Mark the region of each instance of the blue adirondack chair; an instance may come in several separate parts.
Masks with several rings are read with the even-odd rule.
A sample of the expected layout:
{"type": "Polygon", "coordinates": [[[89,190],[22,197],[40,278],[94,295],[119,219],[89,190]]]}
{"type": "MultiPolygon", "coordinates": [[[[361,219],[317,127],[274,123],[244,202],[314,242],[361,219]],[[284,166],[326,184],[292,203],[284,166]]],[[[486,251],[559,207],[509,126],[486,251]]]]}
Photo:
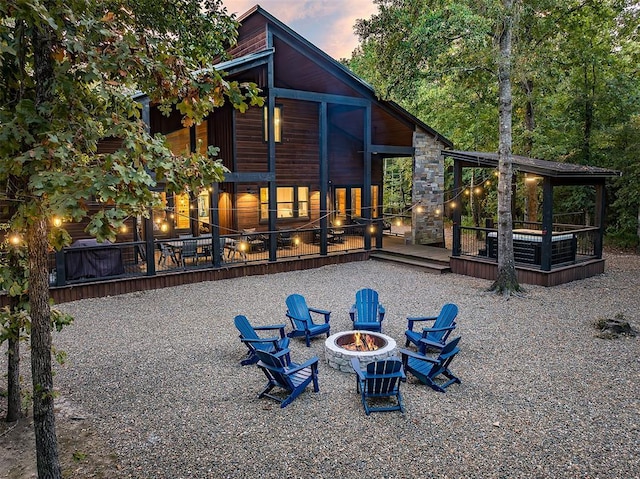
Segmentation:
{"type": "Polygon", "coordinates": [[[259,358],[258,367],[262,369],[268,380],[268,382],[264,390],[259,394],[259,398],[267,397],[280,402],[280,407],[283,408],[290,404],[312,381],[315,393],[319,391],[318,377],[317,372],[319,358],[315,356],[300,365],[290,361],[289,350],[285,349],[281,351],[273,353],[261,350],[256,350],[256,353],[259,358]],[[271,390],[277,386],[286,392],[286,397],[282,397],[269,394],[271,390]]]}
{"type": "Polygon", "coordinates": [[[240,334],[239,336],[242,343],[246,345],[248,349],[247,357],[241,361],[241,365],[248,365],[258,362],[258,357],[255,350],[262,350],[270,352],[276,352],[288,348],[290,339],[285,336],[284,330],[286,325],[282,324],[259,326],[252,326],[245,315],[237,315],[234,319],[234,323],[240,334]],[[260,337],[256,331],[278,331],[280,336],[264,337],[260,337]]]}
{"type": "Polygon", "coordinates": [[[438,316],[432,317],[408,317],[408,328],[405,332],[406,338],[405,346],[409,346],[410,342],[414,344],[419,352],[424,354],[428,348],[439,350],[443,348],[450,333],[456,328],[456,324],[455,320],[458,313],[458,307],[454,304],[449,303],[444,305],[438,316]],[[426,327],[419,331],[413,331],[414,324],[423,321],[434,321],[432,327],[426,327]]]}
{"type": "Polygon", "coordinates": [[[357,392],[361,394],[361,400],[367,416],[371,412],[399,410],[404,413],[404,407],[402,395],[400,391],[400,381],[406,381],[406,378],[401,360],[397,357],[393,357],[369,363],[363,372],[359,358],[355,357],[351,359],[351,364],[356,374],[356,386],[357,392]],[[385,405],[373,406],[369,405],[369,399],[378,399],[380,398],[390,398],[390,402],[385,405]]]}
{"type": "Polygon", "coordinates": [[[384,307],[378,300],[378,294],[374,289],[360,289],[356,294],[356,301],[349,312],[350,317],[353,323],[354,330],[366,330],[380,332],[385,313],[384,307]]]}
{"type": "Polygon", "coordinates": [[[449,368],[452,361],[459,351],[458,344],[461,338],[457,337],[445,345],[437,358],[429,357],[409,350],[401,349],[400,350],[405,371],[414,375],[423,383],[440,392],[445,392],[446,388],[455,383],[461,383],[460,379],[453,374],[449,368]],[[443,375],[447,379],[443,382],[440,382],[439,376],[443,375]]]}
{"type": "Polygon", "coordinates": [[[293,330],[287,334],[290,338],[299,337],[304,337],[306,342],[307,347],[310,347],[310,338],[319,335],[325,334],[328,338],[330,334],[330,311],[313,308],[308,307],[305,298],[299,294],[292,294],[286,298],[287,311],[285,315],[290,319],[293,330]],[[314,323],[311,313],[324,316],[324,323],[314,323]]]}

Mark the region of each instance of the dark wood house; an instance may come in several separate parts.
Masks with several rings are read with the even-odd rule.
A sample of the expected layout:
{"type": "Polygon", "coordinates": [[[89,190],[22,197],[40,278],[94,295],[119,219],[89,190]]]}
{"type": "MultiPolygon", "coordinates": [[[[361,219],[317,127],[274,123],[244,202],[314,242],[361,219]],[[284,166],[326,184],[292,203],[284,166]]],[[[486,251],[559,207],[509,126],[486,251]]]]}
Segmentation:
{"type": "MultiPolygon", "coordinates": [[[[439,149],[453,146],[448,140],[394,103],[378,100],[373,88],[257,5],[241,17],[238,44],[230,52],[234,59],[214,66],[234,80],[255,82],[262,90],[266,101],[264,108],[251,108],[242,114],[229,107],[219,108],[201,125],[183,129],[178,113],[167,118],[151,105],[149,113],[151,131],[165,134],[176,151],[214,145],[220,148],[219,156],[230,171],[224,182],[197,198],[180,197],[166,198],[167,214],[160,213],[155,220],[169,236],[187,233],[208,233],[215,228],[217,235],[239,235],[248,230],[267,234],[282,230],[295,231],[305,241],[310,241],[314,230],[319,231],[320,243],[326,251],[326,240],[332,226],[373,225],[377,232],[381,231],[383,159],[391,157],[414,157],[422,167],[423,182],[417,181],[419,201],[442,209],[443,170],[439,149]]],[[[442,219],[425,215],[418,242],[443,244],[442,219]]],[[[363,235],[365,249],[371,247],[372,235],[363,235]]],[[[276,241],[271,241],[271,259],[275,259],[276,241]]]]}

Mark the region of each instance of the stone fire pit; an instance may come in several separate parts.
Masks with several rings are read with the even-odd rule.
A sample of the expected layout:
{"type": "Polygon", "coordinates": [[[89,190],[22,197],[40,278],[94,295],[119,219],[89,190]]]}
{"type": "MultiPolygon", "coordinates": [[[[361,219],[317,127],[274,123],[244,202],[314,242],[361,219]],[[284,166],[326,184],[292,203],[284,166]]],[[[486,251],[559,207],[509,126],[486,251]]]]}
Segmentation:
{"type": "Polygon", "coordinates": [[[390,337],[380,333],[368,331],[359,331],[351,330],[334,334],[325,340],[325,354],[327,363],[330,367],[345,372],[354,372],[350,362],[353,357],[358,357],[363,367],[375,361],[387,358],[396,355],[396,341],[390,337]],[[346,349],[353,346],[357,332],[362,336],[369,336],[369,338],[362,338],[363,342],[373,343],[377,349],[374,350],[346,349]]]}

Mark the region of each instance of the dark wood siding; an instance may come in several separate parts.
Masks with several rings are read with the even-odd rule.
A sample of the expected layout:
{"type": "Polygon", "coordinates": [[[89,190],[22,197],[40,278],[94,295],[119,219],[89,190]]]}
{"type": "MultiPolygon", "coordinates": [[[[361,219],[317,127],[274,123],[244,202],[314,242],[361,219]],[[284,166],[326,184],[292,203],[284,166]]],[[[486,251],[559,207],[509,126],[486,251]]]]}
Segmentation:
{"type": "Polygon", "coordinates": [[[262,51],[267,48],[266,21],[262,16],[253,16],[244,21],[239,29],[238,42],[237,46],[229,50],[229,53],[235,58],[243,56],[248,54],[262,51]]]}
{"type": "Polygon", "coordinates": [[[314,103],[288,100],[276,100],[277,104],[282,105],[282,142],[276,145],[276,173],[278,185],[287,186],[309,186],[315,189],[319,189],[319,133],[318,104],[314,103]]]}
{"type": "Polygon", "coordinates": [[[208,127],[209,144],[219,148],[218,159],[221,159],[225,167],[233,169],[233,109],[228,103],[217,109],[209,116],[208,127]]]}
{"type": "Polygon", "coordinates": [[[268,171],[267,153],[267,145],[263,138],[263,128],[262,124],[263,112],[262,108],[254,107],[243,113],[235,112],[236,136],[236,161],[233,170],[239,172],[264,172],[268,171]]]}

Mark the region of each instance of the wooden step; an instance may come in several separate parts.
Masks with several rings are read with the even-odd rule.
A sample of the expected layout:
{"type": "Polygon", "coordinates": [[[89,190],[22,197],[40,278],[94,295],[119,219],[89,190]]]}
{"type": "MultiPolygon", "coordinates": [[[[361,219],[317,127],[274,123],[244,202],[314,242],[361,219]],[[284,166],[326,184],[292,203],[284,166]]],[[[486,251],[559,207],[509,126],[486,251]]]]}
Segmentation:
{"type": "Polygon", "coordinates": [[[409,255],[404,255],[396,253],[392,253],[377,251],[370,253],[370,259],[389,261],[422,268],[431,273],[438,274],[447,273],[451,271],[449,264],[436,259],[427,259],[409,255]]]}

